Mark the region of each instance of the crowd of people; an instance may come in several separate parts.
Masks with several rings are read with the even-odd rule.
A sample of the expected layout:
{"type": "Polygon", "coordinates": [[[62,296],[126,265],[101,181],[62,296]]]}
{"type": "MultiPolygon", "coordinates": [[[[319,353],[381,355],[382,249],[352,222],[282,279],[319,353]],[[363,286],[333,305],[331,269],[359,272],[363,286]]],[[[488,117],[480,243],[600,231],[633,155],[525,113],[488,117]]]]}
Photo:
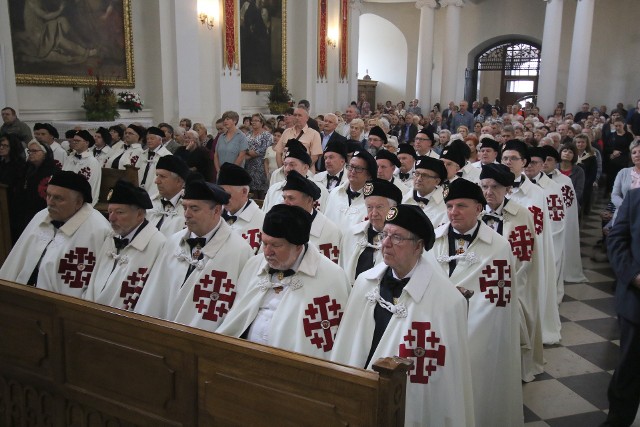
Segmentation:
{"type": "Polygon", "coordinates": [[[363,96],[344,110],[310,117],[310,102],[303,100],[280,116],[268,118],[258,113],[245,117],[228,110],[215,123],[215,133],[185,117],[175,128],[166,122],[147,128],[134,124],[94,130],[76,129],[61,136],[51,123],[37,123],[31,130],[10,107],[3,109],[0,133],[0,183],[7,185],[13,249],[0,269],[0,278],[223,334],[368,369],[379,357],[400,356],[415,362],[408,379],[406,425],[522,426],[522,382],[530,382],[544,370],[543,344],[559,344],[562,337],[558,307],[564,295],[564,282],[585,282],[579,248],[580,214],[589,212],[600,185],[612,199],[602,229],[616,235],[617,212],[631,190],[640,186],[640,105],[628,112],[619,104],[608,116],[606,107],[592,108],[585,103],[578,113],[566,113],[561,102],[546,120],[533,104],[501,106],[499,102],[452,102],[441,112],[438,103],[424,115],[418,101],[378,104],[374,110],[363,96]],[[107,212],[96,211],[103,168],[124,169],[137,168],[138,182],[118,181],[106,196],[107,212]]]}

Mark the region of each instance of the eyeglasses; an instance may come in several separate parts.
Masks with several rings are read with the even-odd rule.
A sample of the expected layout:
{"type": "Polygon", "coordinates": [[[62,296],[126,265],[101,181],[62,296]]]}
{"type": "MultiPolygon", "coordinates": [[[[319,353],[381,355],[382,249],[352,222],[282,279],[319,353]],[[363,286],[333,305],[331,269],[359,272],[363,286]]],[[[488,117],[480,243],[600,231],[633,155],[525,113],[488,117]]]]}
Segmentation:
{"type": "Polygon", "coordinates": [[[522,158],[514,156],[503,156],[502,159],[504,161],[517,161],[522,160],[522,158]]]}
{"type": "Polygon", "coordinates": [[[346,165],[347,172],[348,171],[352,171],[355,173],[362,173],[368,170],[367,168],[354,166],[350,165],[346,165]]]}
{"type": "Polygon", "coordinates": [[[393,245],[398,245],[402,243],[403,241],[408,240],[417,240],[416,238],[410,237],[404,237],[394,234],[390,234],[385,232],[381,232],[383,233],[380,233],[381,239],[384,240],[388,237],[390,239],[393,245]]]}
{"type": "Polygon", "coordinates": [[[11,145],[5,144],[0,144],[0,148],[9,148],[10,146],[11,145]]]}
{"type": "Polygon", "coordinates": [[[432,140],[428,138],[416,137],[415,136],[414,140],[421,141],[430,141],[432,140]]]}
{"type": "Polygon", "coordinates": [[[34,154],[38,152],[45,152],[42,150],[36,150],[38,149],[34,150],[28,149],[27,152],[29,154],[34,154]]]}
{"type": "Polygon", "coordinates": [[[415,178],[426,179],[435,179],[440,178],[439,176],[427,174],[425,173],[414,172],[413,175],[415,178]]]}

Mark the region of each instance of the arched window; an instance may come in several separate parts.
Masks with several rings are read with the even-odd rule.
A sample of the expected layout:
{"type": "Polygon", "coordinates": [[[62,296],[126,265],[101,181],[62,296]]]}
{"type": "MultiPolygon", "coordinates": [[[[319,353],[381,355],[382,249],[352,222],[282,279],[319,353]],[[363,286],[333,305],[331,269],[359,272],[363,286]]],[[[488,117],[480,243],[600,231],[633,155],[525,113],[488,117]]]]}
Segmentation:
{"type": "Polygon", "coordinates": [[[536,101],[541,51],[540,46],[527,41],[515,40],[494,45],[477,55],[475,60],[474,79],[476,83],[476,95],[489,96],[491,100],[498,97],[504,105],[510,105],[519,102],[536,101]]]}

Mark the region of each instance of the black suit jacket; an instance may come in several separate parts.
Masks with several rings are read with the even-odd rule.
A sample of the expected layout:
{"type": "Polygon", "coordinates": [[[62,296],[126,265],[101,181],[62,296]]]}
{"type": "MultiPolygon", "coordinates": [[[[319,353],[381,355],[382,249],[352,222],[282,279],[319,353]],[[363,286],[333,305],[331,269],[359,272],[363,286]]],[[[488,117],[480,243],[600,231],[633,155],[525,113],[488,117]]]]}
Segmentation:
{"type": "Polygon", "coordinates": [[[616,221],[607,238],[607,245],[610,264],[617,278],[616,295],[616,308],[618,315],[636,324],[640,324],[640,290],[631,283],[640,272],[640,189],[629,190],[622,204],[618,209],[616,221]]]}
{"type": "MultiPolygon", "coordinates": [[[[347,138],[340,134],[336,131],[334,131],[327,142],[327,145],[334,142],[340,142],[346,144],[347,138]]],[[[316,163],[316,173],[321,172],[326,170],[324,162],[324,157],[322,154],[316,163]]],[[[323,136],[321,133],[321,142],[323,138],[323,136]]],[[[324,147],[323,150],[324,152],[324,147]]]]}
{"type": "Polygon", "coordinates": [[[412,123],[409,127],[407,133],[407,128],[405,123],[400,130],[400,134],[398,137],[398,142],[400,143],[404,142],[409,143],[414,142],[416,136],[418,132],[418,129],[416,125],[412,123]]]}

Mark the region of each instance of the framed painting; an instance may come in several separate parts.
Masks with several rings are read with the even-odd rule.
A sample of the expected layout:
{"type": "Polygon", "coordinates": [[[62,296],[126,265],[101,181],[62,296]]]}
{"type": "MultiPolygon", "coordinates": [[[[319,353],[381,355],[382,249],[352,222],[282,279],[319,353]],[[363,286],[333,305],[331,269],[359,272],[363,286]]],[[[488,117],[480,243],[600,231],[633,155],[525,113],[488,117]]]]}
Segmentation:
{"type": "Polygon", "coordinates": [[[239,8],[240,57],[241,85],[242,90],[261,91],[269,91],[277,79],[281,78],[286,86],[286,0],[237,0],[239,8]]]}
{"type": "Polygon", "coordinates": [[[135,83],[133,64],[133,55],[130,0],[76,0],[72,2],[65,0],[8,0],[10,17],[16,83],[21,85],[69,86],[73,87],[94,85],[98,75],[107,85],[121,87],[133,87],[135,83]]]}

